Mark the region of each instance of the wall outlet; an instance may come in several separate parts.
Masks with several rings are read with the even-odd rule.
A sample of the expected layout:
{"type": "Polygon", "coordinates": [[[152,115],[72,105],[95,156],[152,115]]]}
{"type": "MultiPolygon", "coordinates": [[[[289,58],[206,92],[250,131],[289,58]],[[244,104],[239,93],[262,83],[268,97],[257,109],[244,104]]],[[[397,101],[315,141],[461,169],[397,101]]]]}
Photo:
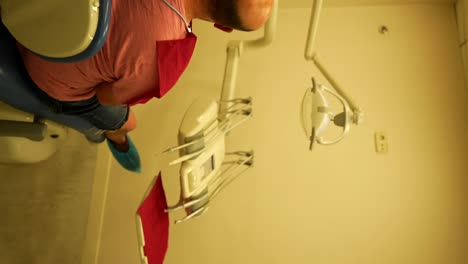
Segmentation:
{"type": "Polygon", "coordinates": [[[388,153],[388,142],[387,135],[383,132],[376,132],[375,135],[375,146],[376,152],[380,154],[384,154],[388,153]]]}

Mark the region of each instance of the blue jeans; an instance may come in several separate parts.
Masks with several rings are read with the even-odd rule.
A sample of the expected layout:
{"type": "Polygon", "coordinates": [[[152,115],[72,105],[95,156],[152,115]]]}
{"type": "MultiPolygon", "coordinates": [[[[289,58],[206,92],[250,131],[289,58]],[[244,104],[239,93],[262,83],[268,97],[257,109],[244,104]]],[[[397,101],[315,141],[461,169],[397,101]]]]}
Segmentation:
{"type": "Polygon", "coordinates": [[[72,115],[79,116],[91,123],[99,129],[110,131],[120,129],[125,124],[128,119],[129,113],[129,108],[125,105],[101,105],[96,96],[89,99],[78,101],[60,101],[51,97],[41,90],[39,90],[38,94],[41,100],[48,105],[51,110],[56,113],[61,113],[67,115],[72,115]]]}

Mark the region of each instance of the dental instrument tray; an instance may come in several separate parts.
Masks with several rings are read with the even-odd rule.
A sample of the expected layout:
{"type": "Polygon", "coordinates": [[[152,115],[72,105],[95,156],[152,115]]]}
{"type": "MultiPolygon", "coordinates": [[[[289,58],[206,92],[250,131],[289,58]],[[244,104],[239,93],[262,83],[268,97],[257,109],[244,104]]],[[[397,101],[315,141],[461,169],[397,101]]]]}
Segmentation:
{"type": "Polygon", "coordinates": [[[171,162],[170,165],[180,164],[180,199],[178,203],[167,208],[166,212],[173,212],[184,209],[186,213],[185,217],[176,221],[177,224],[202,215],[208,210],[209,203],[229,184],[253,164],[253,151],[226,152],[225,139],[229,132],[252,116],[252,100],[248,98],[219,102],[200,99],[195,101],[189,108],[184,117],[179,130],[179,146],[168,149],[165,153],[179,151],[180,157],[171,162]],[[225,106],[220,109],[220,105],[225,106]]]}

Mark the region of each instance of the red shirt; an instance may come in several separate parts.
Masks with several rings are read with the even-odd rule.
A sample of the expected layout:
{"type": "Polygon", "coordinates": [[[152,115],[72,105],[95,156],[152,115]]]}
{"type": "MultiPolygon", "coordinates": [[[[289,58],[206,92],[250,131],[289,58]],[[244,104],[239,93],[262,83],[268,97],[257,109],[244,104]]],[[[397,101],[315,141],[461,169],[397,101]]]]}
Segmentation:
{"type": "MultiPolygon", "coordinates": [[[[114,96],[115,102],[123,104],[140,95],[146,93],[159,85],[156,41],[165,40],[184,39],[187,33],[185,25],[181,18],[161,0],[113,0],[110,27],[108,37],[102,49],[93,57],[84,61],[75,63],[57,63],[44,60],[23,48],[19,48],[26,67],[33,81],[44,91],[52,97],[62,101],[77,101],[87,99],[96,95],[96,86],[114,96]]],[[[184,15],[185,11],[182,0],[167,0],[184,15]]]]}

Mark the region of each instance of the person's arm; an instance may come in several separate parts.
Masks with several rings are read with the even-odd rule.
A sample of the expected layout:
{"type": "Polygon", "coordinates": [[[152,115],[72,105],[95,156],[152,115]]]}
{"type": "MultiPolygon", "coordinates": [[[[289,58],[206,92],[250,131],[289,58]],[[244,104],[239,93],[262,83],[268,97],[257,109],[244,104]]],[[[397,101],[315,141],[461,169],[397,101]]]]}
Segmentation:
{"type": "Polygon", "coordinates": [[[105,82],[98,85],[95,89],[97,98],[102,105],[118,105],[122,104],[122,103],[118,101],[116,96],[113,91],[113,87],[112,83],[105,82]]]}
{"type": "Polygon", "coordinates": [[[108,82],[104,82],[96,86],[95,89],[96,95],[101,104],[106,105],[117,105],[126,104],[136,97],[154,88],[158,83],[157,67],[153,64],[145,63],[134,63],[129,66],[124,64],[119,66],[114,77],[114,81],[108,82]]]}

